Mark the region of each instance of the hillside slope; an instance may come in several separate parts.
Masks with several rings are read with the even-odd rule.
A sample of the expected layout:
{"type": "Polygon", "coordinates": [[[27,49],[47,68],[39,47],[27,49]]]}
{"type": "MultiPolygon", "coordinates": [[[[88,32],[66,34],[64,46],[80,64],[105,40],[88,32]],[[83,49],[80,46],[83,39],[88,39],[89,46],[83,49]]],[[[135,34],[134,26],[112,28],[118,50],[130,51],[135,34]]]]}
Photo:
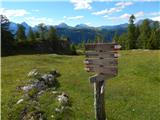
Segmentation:
{"type": "MultiPolygon", "coordinates": [[[[155,51],[138,50],[134,51],[121,51],[121,56],[119,59],[119,75],[111,80],[106,81],[106,90],[105,95],[106,105],[106,109],[108,120],[158,120],[160,115],[160,93],[159,95],[160,87],[160,76],[158,75],[160,70],[160,62],[159,57],[160,51],[155,51]]],[[[49,55],[24,55],[4,57],[2,59],[2,120],[7,120],[11,107],[10,107],[15,101],[13,100],[18,100],[20,95],[16,90],[16,86],[25,84],[27,82],[26,75],[32,69],[36,68],[43,72],[49,71],[54,68],[58,70],[61,74],[61,77],[59,77],[60,86],[59,90],[68,92],[67,93],[71,96],[73,104],[73,111],[74,115],[72,119],[75,120],[94,120],[93,94],[93,85],[89,83],[88,78],[90,75],[84,71],[84,66],[83,64],[84,56],[63,56],[51,54],[49,55]]],[[[42,108],[46,111],[46,115],[48,120],[52,120],[51,116],[53,113],[53,101],[51,95],[46,94],[42,101],[42,108]]],[[[19,114],[15,112],[14,115],[19,114]]]]}

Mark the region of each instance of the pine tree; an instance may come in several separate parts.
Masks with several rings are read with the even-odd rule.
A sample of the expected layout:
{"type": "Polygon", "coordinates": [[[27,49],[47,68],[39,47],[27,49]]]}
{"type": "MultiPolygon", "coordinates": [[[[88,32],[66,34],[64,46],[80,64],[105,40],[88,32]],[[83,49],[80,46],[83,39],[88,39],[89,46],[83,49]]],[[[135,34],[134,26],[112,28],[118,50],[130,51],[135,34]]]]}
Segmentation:
{"type": "Polygon", "coordinates": [[[6,16],[0,15],[0,17],[1,21],[0,19],[1,27],[1,55],[3,56],[11,54],[13,52],[14,42],[15,41],[12,33],[8,30],[9,28],[9,24],[10,24],[9,20],[6,16]]]}
{"type": "Polygon", "coordinates": [[[54,41],[58,39],[58,36],[57,36],[55,28],[51,26],[48,31],[47,34],[47,40],[54,40],[54,41]]]}
{"type": "Polygon", "coordinates": [[[119,44],[122,46],[121,49],[128,49],[128,45],[127,47],[128,44],[127,42],[128,42],[127,38],[128,40],[127,36],[127,33],[123,33],[119,38],[118,43],[119,44]]]}
{"type": "Polygon", "coordinates": [[[35,35],[31,27],[30,26],[28,36],[28,40],[32,41],[35,40],[35,35]]]}
{"type": "Polygon", "coordinates": [[[153,23],[153,27],[151,33],[147,46],[149,49],[159,49],[160,47],[159,43],[160,41],[160,33],[159,35],[160,31],[160,27],[159,22],[158,23],[157,21],[153,23]]]}
{"type": "Polygon", "coordinates": [[[26,40],[25,29],[21,24],[18,24],[18,29],[16,34],[16,38],[18,41],[22,41],[26,40]]]}
{"type": "Polygon", "coordinates": [[[40,38],[38,39],[43,40],[45,40],[45,35],[47,31],[47,28],[45,24],[41,23],[38,25],[38,29],[40,38]]]}
{"type": "Polygon", "coordinates": [[[140,35],[138,39],[138,44],[139,48],[143,48],[144,49],[148,48],[148,44],[150,36],[151,30],[150,26],[149,25],[149,21],[146,19],[145,19],[142,24],[141,26],[140,24],[140,35]]]}
{"type": "Polygon", "coordinates": [[[119,43],[119,37],[116,31],[115,33],[112,41],[118,43],[119,43]]]}
{"type": "Polygon", "coordinates": [[[136,19],[134,15],[131,15],[129,20],[128,31],[128,39],[126,48],[129,49],[135,49],[136,47],[136,38],[135,34],[136,26],[135,28],[134,20],[136,19]]]}
{"type": "Polygon", "coordinates": [[[137,24],[135,31],[135,38],[136,42],[135,47],[136,49],[139,48],[138,44],[138,40],[140,33],[139,26],[137,24]]]}
{"type": "Polygon", "coordinates": [[[75,45],[73,44],[72,43],[70,47],[71,47],[72,54],[75,55],[77,54],[75,45]]]}
{"type": "Polygon", "coordinates": [[[95,36],[94,43],[103,43],[104,41],[103,37],[99,34],[98,34],[95,36]]]}

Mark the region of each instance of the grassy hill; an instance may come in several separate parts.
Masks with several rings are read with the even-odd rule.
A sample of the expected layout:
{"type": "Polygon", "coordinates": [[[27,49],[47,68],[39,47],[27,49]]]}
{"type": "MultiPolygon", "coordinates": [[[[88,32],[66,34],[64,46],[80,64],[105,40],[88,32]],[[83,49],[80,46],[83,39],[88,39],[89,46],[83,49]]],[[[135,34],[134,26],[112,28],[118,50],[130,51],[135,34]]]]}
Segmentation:
{"type": "MultiPolygon", "coordinates": [[[[160,51],[151,51],[138,50],[134,51],[121,51],[121,56],[119,59],[119,75],[111,80],[106,81],[106,90],[105,94],[106,106],[106,111],[108,120],[158,120],[160,115],[160,51]]],[[[73,120],[94,120],[93,93],[93,85],[89,83],[88,77],[91,75],[84,71],[84,66],[83,64],[84,56],[63,56],[51,54],[49,55],[20,55],[16,56],[2,57],[2,79],[1,83],[2,87],[2,120],[8,120],[8,114],[11,110],[12,104],[16,102],[20,98],[21,94],[16,91],[16,86],[26,84],[27,80],[28,80],[26,76],[28,72],[35,68],[36,68],[42,72],[48,71],[54,68],[58,70],[61,74],[61,77],[58,78],[61,87],[59,89],[60,91],[64,91],[68,93],[72,100],[73,116],[73,120]]],[[[51,120],[54,119],[50,117],[53,113],[53,103],[54,101],[51,94],[45,94],[41,100],[42,105],[41,106],[44,110],[48,119],[51,120]]],[[[17,114],[15,111],[15,115],[17,114]]]]}

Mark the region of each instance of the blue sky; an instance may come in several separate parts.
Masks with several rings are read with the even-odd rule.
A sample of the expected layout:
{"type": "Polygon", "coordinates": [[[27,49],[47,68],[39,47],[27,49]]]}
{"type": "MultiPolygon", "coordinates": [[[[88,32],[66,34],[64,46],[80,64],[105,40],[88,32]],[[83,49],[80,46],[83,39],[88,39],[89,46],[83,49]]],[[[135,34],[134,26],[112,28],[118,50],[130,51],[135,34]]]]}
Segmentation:
{"type": "Polygon", "coordinates": [[[40,23],[43,23],[51,25],[56,25],[61,23],[64,22],[71,26],[74,26],[78,24],[86,24],[92,26],[113,25],[121,24],[123,23],[127,23],[130,15],[133,14],[137,17],[136,21],[140,19],[149,18],[151,19],[160,21],[160,1],[150,0],[125,0],[121,1],[117,0],[33,0],[20,0],[2,0],[2,2],[0,10],[1,14],[6,15],[9,19],[11,21],[18,23],[20,23],[24,21],[28,23],[28,24],[32,26],[36,25],[40,23]]]}

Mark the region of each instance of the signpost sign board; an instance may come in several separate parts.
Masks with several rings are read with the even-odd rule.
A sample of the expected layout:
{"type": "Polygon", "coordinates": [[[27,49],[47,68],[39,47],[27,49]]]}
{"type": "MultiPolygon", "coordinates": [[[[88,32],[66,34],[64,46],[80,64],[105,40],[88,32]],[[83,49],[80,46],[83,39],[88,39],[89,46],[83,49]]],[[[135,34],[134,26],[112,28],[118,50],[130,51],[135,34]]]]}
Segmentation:
{"type": "Polygon", "coordinates": [[[93,72],[97,74],[91,77],[90,78],[90,82],[93,83],[94,83],[94,88],[95,104],[95,116],[96,120],[106,120],[105,108],[104,98],[104,87],[105,79],[108,79],[114,77],[118,74],[118,56],[119,58],[118,50],[119,50],[121,46],[115,43],[94,43],[92,44],[86,44],[85,47],[86,52],[85,53],[86,58],[84,61],[85,66],[85,70],[88,72],[93,72]]]}

